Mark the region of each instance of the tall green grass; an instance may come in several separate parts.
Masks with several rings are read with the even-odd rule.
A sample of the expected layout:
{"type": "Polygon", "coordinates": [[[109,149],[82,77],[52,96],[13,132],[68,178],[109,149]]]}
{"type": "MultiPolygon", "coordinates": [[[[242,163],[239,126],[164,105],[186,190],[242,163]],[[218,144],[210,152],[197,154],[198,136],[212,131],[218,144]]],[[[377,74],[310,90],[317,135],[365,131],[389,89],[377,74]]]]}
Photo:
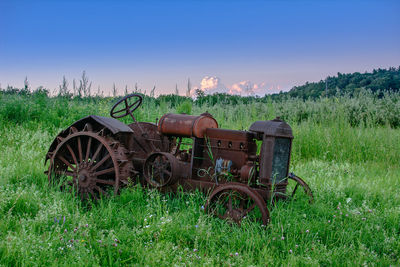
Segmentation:
{"type": "Polygon", "coordinates": [[[69,265],[82,266],[105,265],[233,265],[237,266],[252,265],[322,265],[326,266],[361,265],[400,265],[400,166],[400,131],[387,118],[380,123],[379,105],[393,108],[392,114],[399,114],[397,94],[385,99],[374,99],[373,94],[354,98],[321,99],[314,102],[291,99],[281,102],[255,100],[250,103],[194,102],[188,99],[150,98],[146,97],[142,107],[135,112],[138,120],[155,122],[163,113],[180,111],[198,114],[208,111],[216,117],[221,127],[233,129],[247,129],[253,121],[269,119],[280,116],[289,121],[295,133],[291,170],[309,183],[315,195],[315,204],[309,205],[305,197],[292,202],[280,202],[274,207],[269,205],[272,222],[266,227],[256,224],[247,224],[237,227],[205,214],[202,208],[207,197],[198,192],[168,195],[138,187],[124,188],[119,196],[104,199],[89,207],[70,195],[48,186],[44,170],[44,156],[54,136],[62,129],[77,119],[90,114],[107,116],[114,99],[108,98],[49,98],[45,95],[0,94],[0,264],[11,266],[34,265],[69,265]],[[358,113],[348,113],[350,103],[359,110],[366,103],[367,112],[363,121],[358,113]],[[358,115],[358,123],[353,123],[349,114],[358,115]]]}

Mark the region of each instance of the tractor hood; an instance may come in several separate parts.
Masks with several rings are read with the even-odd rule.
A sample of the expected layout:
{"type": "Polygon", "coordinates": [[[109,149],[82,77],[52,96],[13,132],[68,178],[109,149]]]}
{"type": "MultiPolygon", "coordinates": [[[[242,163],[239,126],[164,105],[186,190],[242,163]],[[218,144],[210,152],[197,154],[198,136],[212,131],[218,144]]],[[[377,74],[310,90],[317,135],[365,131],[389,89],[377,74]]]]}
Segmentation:
{"type": "Polygon", "coordinates": [[[257,121],[252,124],[249,129],[249,131],[254,132],[258,134],[262,134],[267,136],[280,137],[289,138],[293,139],[293,136],[291,127],[285,122],[278,117],[273,120],[267,121],[257,121]]]}

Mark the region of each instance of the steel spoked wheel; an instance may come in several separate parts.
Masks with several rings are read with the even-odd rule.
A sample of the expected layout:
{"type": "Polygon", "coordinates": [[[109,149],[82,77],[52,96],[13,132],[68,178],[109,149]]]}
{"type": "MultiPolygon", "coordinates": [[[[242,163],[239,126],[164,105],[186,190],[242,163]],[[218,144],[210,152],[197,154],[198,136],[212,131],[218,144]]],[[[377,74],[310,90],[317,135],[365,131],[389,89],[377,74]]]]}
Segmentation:
{"type": "Polygon", "coordinates": [[[88,198],[97,199],[102,195],[108,195],[108,189],[113,189],[114,193],[118,193],[121,180],[127,180],[129,176],[129,171],[131,164],[126,158],[124,148],[116,141],[111,138],[92,132],[76,132],[69,135],[65,138],[58,137],[58,144],[55,150],[51,152],[48,176],[50,183],[60,185],[62,190],[75,191],[80,195],[81,199],[86,199],[88,198]]]}
{"type": "Polygon", "coordinates": [[[249,221],[261,223],[266,226],[269,222],[270,216],[265,202],[260,195],[247,186],[242,184],[232,183],[228,183],[219,186],[212,192],[208,200],[205,208],[206,212],[225,220],[241,225],[245,221],[249,221]]]}
{"type": "Polygon", "coordinates": [[[176,166],[175,159],[170,153],[157,152],[150,155],[146,160],[144,167],[144,175],[147,182],[154,187],[160,188],[164,187],[173,183],[175,179],[174,175],[176,166]]]}
{"type": "Polygon", "coordinates": [[[308,198],[309,204],[313,203],[314,199],[312,191],[308,185],[304,180],[297,176],[292,173],[290,173],[287,179],[288,179],[288,183],[286,191],[286,198],[291,199],[299,198],[303,196],[308,198]]]}

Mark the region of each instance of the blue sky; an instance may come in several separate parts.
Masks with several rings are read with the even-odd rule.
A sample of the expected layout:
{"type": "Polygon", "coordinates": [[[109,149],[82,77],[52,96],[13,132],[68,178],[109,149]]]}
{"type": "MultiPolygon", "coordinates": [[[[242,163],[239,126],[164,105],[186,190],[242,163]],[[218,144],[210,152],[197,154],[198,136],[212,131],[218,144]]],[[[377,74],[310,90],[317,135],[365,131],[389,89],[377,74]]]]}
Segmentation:
{"type": "Polygon", "coordinates": [[[189,77],[193,85],[207,89],[224,89],[239,92],[243,86],[259,89],[259,93],[287,90],[306,81],[317,81],[338,72],[370,71],[374,68],[400,66],[400,1],[175,1],[14,1],[0,0],[0,83],[3,88],[10,84],[21,88],[26,75],[33,88],[42,85],[52,90],[61,82],[64,74],[71,84],[85,69],[96,91],[98,86],[106,92],[111,91],[112,83],[116,84],[121,93],[126,84],[130,90],[136,83],[148,91],[155,85],[158,94],[174,92],[176,83],[182,95],[189,77]]]}

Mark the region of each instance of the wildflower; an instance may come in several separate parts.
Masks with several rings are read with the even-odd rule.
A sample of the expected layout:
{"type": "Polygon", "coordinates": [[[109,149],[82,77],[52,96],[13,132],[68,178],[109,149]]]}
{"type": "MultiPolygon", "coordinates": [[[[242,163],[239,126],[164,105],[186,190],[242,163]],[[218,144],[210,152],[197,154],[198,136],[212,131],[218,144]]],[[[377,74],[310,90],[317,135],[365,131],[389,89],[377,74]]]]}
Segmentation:
{"type": "Polygon", "coordinates": [[[196,225],[195,224],[195,228],[198,228],[200,226],[196,225]]]}
{"type": "Polygon", "coordinates": [[[88,226],[88,224],[85,224],[86,229],[88,226]]]}
{"type": "Polygon", "coordinates": [[[337,206],[337,209],[340,210],[340,206],[337,206]]]}
{"type": "Polygon", "coordinates": [[[296,244],[295,247],[298,248],[298,244],[296,244]]]}
{"type": "Polygon", "coordinates": [[[273,236],[273,240],[276,240],[275,236],[274,238],[273,236]]]}
{"type": "Polygon", "coordinates": [[[114,243],[113,246],[117,247],[119,245],[116,243],[114,243]]]}
{"type": "Polygon", "coordinates": [[[367,218],[362,218],[363,221],[367,220],[365,219],[367,218]]]}
{"type": "Polygon", "coordinates": [[[293,252],[291,248],[289,251],[290,254],[293,252]]]}
{"type": "Polygon", "coordinates": [[[309,233],[309,230],[307,228],[306,233],[309,233]]]}
{"type": "Polygon", "coordinates": [[[237,252],[236,251],[235,256],[238,256],[240,254],[237,252]]]}
{"type": "Polygon", "coordinates": [[[98,240],[99,243],[102,243],[102,240],[98,240]]]}
{"type": "Polygon", "coordinates": [[[371,213],[372,211],[373,210],[369,209],[368,212],[371,213]]]}
{"type": "Polygon", "coordinates": [[[328,220],[328,224],[329,223],[332,221],[328,220]]]}
{"type": "Polygon", "coordinates": [[[77,232],[77,228],[74,228],[73,232],[76,233],[77,232]]]}
{"type": "Polygon", "coordinates": [[[333,215],[333,218],[336,218],[336,215],[333,215]]]}
{"type": "Polygon", "coordinates": [[[70,243],[73,243],[74,241],[74,239],[69,240],[70,243]]]}
{"type": "Polygon", "coordinates": [[[59,223],[59,219],[58,221],[57,217],[54,218],[54,223],[59,223]]]}
{"type": "Polygon", "coordinates": [[[202,204],[201,209],[204,210],[204,206],[202,204]]]}
{"type": "Polygon", "coordinates": [[[66,229],[65,228],[64,233],[67,233],[69,231],[66,229]]]}
{"type": "Polygon", "coordinates": [[[198,251],[195,247],[193,250],[193,252],[197,252],[198,251]]]}
{"type": "Polygon", "coordinates": [[[283,236],[282,235],[281,240],[284,240],[286,238],[283,236]]]}
{"type": "Polygon", "coordinates": [[[64,215],[63,218],[63,224],[64,224],[66,219],[64,215]]]}
{"type": "Polygon", "coordinates": [[[114,239],[115,242],[118,243],[119,243],[119,240],[118,239],[114,239]]]}
{"type": "Polygon", "coordinates": [[[347,217],[348,217],[348,214],[344,215],[347,217]]]}

